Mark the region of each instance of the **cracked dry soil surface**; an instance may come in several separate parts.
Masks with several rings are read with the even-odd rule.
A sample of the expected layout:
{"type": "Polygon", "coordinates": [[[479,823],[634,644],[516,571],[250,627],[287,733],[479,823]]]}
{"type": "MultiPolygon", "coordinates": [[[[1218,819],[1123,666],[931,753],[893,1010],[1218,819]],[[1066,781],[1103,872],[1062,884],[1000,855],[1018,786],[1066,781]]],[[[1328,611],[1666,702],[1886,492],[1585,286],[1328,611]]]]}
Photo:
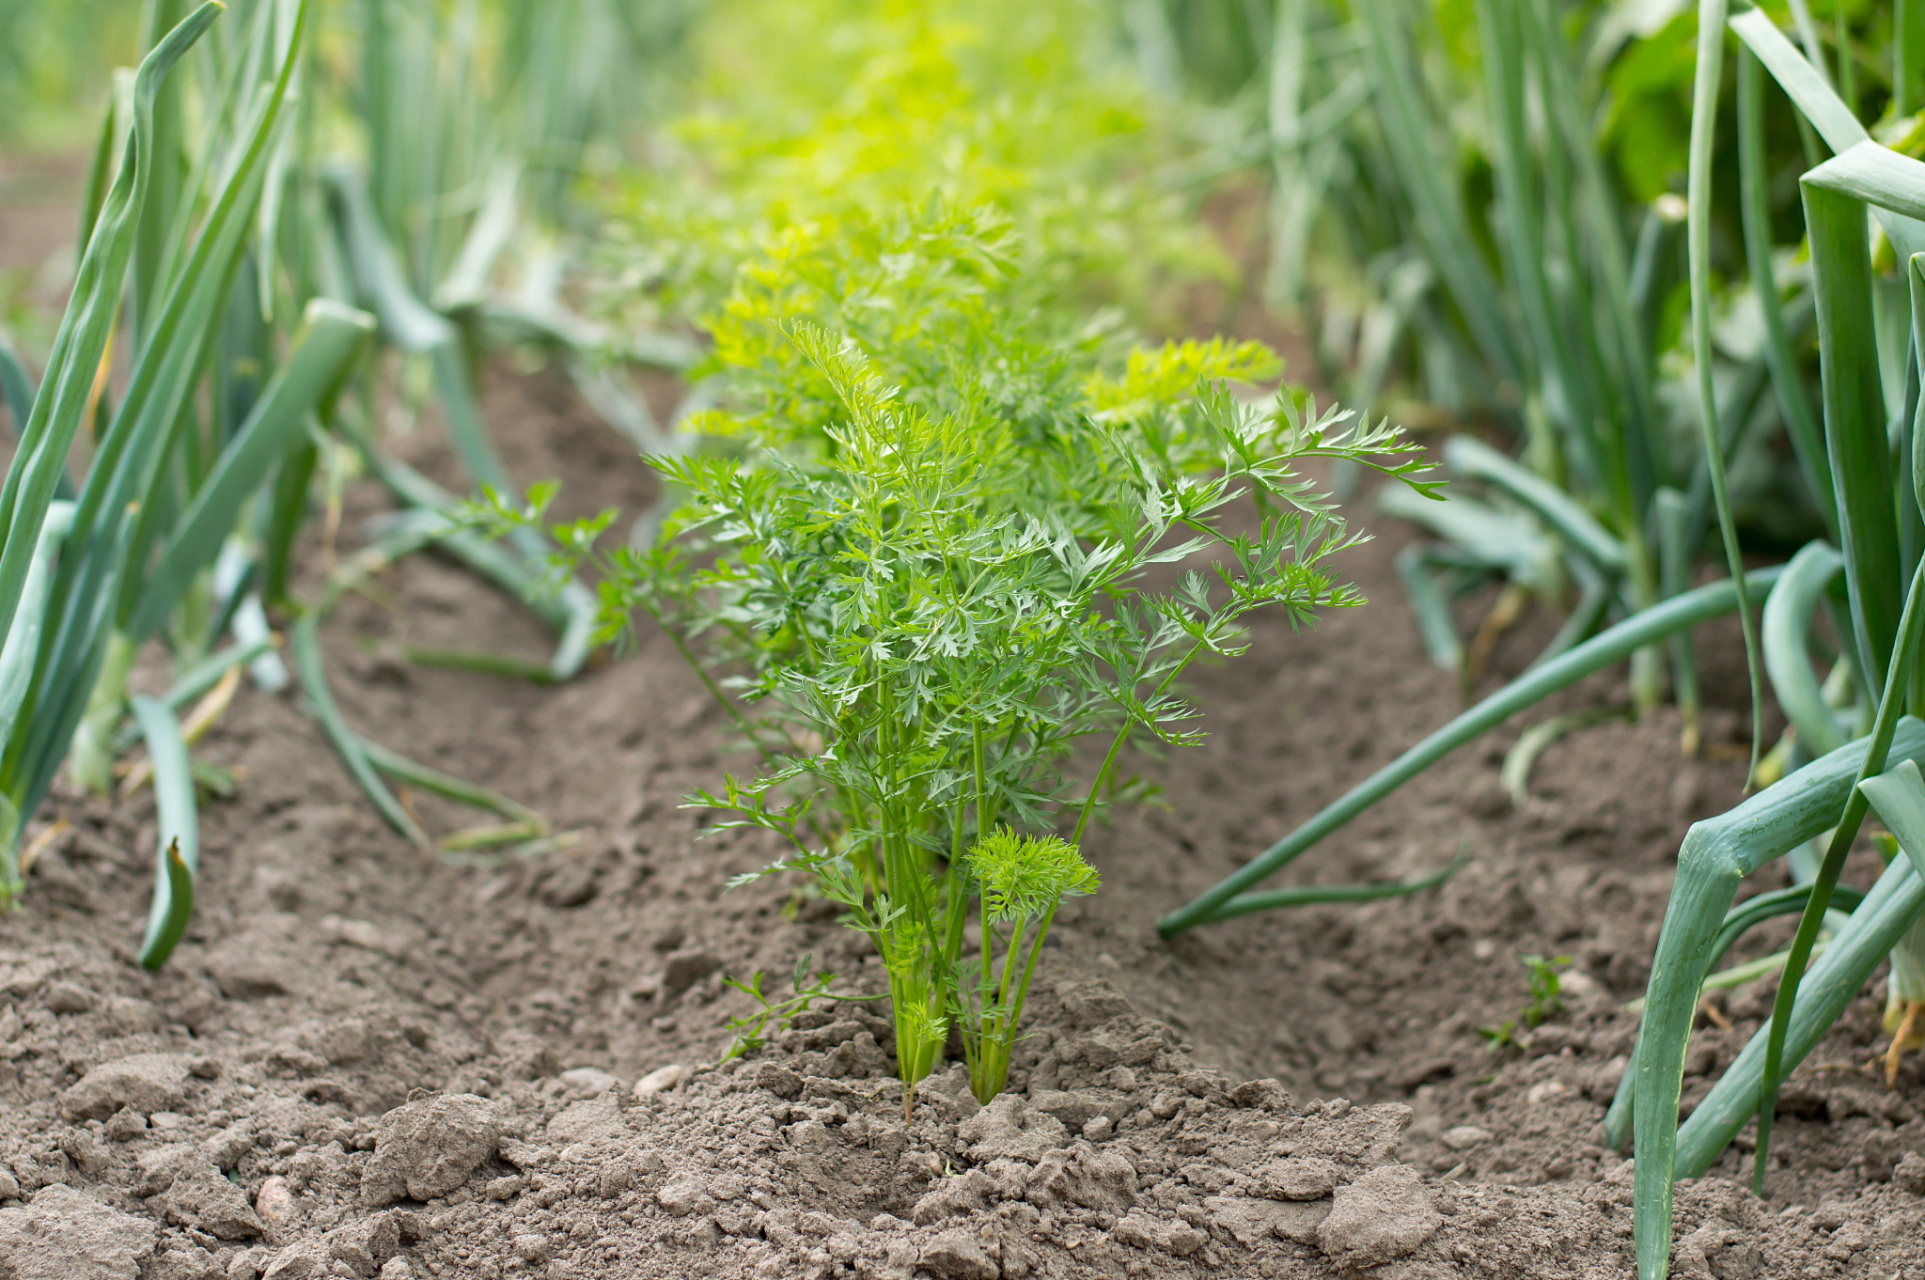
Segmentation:
{"type": "MultiPolygon", "coordinates": [[[[178,1280],[332,1277],[892,1277],[1604,1277],[1630,1274],[1630,1166],[1593,1136],[1636,1026],[1619,1006],[1640,993],[1685,827],[1736,800],[1743,676],[1733,628],[1703,630],[1713,758],[1683,760],[1670,714],[1585,731],[1547,750],[1520,811],[1496,780],[1519,723],[1457,754],[1290,868],[1295,881],[1402,877],[1471,852],[1459,876],[1423,897],[1244,919],[1159,942],[1153,917],[1209,885],[1457,710],[1454,681],[1426,665],[1389,561],[1405,535],[1388,525],[1344,567],[1376,602],[1302,635],[1266,623],[1244,662],[1197,677],[1211,742],[1153,767],[1166,787],[1159,805],[1119,812],[1088,844],[1106,887],[1060,915],[1008,1094],[979,1108],[954,1068],[923,1084],[907,1122],[878,1004],[819,1005],[754,1058],[714,1067],[739,1001],[723,977],[787,973],[810,952],[854,993],[883,987],[874,955],[787,882],[724,888],[773,852],[753,834],[713,833],[678,798],[742,760],[697,683],[661,637],[557,690],[409,664],[402,646],[486,648],[540,656],[546,639],[520,609],[433,556],[411,557],[329,618],[323,644],[344,713],[372,739],[537,806],[576,842],[540,857],[458,867],[412,850],[378,824],[294,699],[246,690],[200,751],[241,778],[237,796],[205,808],[200,904],[185,943],[157,976],[134,964],[155,842],[152,802],[57,795],[42,819],[71,822],[36,862],[24,907],[0,922],[0,1276],[178,1280]],[[1525,953],[1571,957],[1563,1012],[1500,1052],[1477,1033],[1523,1006],[1525,953]]],[[[1882,986],[1874,982],[1787,1089],[1766,1200],[1742,1189],[1741,1149],[1680,1191],[1674,1274],[1692,1277],[1925,1277],[1925,1075],[1911,1062],[1892,1093],[1863,1066],[1877,1048],[1882,986]]],[[[552,378],[493,372],[486,402],[517,480],[560,477],[572,512],[639,504],[651,491],[642,466],[552,378]]],[[[1723,997],[1687,1062],[1689,1107],[1765,1016],[1769,982],[1723,997]]],[[[1519,671],[1555,623],[1540,613],[1499,644],[1484,689],[1519,671]]],[[[456,479],[446,444],[429,428],[394,445],[431,475],[456,479]]],[[[1624,701],[1620,671],[1596,678],[1535,715],[1624,701]]],[[[349,494],[348,536],[383,503],[365,487],[349,494]]],[[[458,816],[415,796],[424,820],[445,831],[458,816]]],[[[1746,943],[1743,959],[1782,943],[1790,923],[1746,943]]]]}

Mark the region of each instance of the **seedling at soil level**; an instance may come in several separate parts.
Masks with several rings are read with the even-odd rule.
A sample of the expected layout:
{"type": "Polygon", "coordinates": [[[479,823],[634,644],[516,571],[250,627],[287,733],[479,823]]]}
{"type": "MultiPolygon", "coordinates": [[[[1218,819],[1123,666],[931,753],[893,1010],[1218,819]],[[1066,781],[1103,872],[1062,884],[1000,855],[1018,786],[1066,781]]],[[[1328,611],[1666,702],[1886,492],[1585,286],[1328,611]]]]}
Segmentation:
{"type": "Polygon", "coordinates": [[[1561,987],[1558,968],[1572,964],[1572,956],[1561,956],[1548,960],[1538,954],[1520,956],[1521,961],[1529,970],[1527,983],[1531,999],[1518,1016],[1497,1026],[1478,1028],[1478,1033],[1486,1038],[1494,1049],[1517,1046],[1518,1042],[1514,1033],[1520,1023],[1528,1030],[1537,1028],[1564,1008],[1560,993],[1561,987]]]}
{"type": "MultiPolygon", "coordinates": [[[[1173,747],[1200,741],[1176,681],[1204,653],[1231,658],[1248,649],[1244,615],[1274,605],[1301,626],[1320,609],[1362,603],[1320,563],[1356,540],[1293,467],[1309,457],[1354,457],[1428,492],[1421,460],[1375,461],[1411,449],[1395,433],[1282,395],[1266,407],[1239,400],[1227,385],[1275,376],[1276,360],[1259,345],[1189,344],[1133,354],[1121,376],[1105,376],[1101,345],[1045,309],[994,305],[1015,295],[1017,248],[992,216],[932,209],[814,243],[797,233],[773,265],[747,271],[717,329],[717,360],[738,400],[700,427],[732,448],[649,459],[685,501],[648,552],[593,550],[611,516],[556,530],[569,567],[592,557],[604,580],[605,626],[617,632],[638,606],[661,620],[762,757],[761,772],[691,798],[728,816],[716,829],[759,828],[781,836],[790,852],[763,872],[802,870],[877,947],[888,975],[906,1109],[955,1025],[970,1048],[973,1087],[984,1102],[1003,1086],[1025,994],[1058,901],[1097,882],[1079,852],[1095,809],[1117,791],[1120,753],[1134,732],[1173,747]],[[1095,774],[1077,786],[1062,774],[1072,750],[1092,735],[1108,743],[1095,774]],[[982,960],[959,963],[971,899],[981,891],[982,960]],[[993,966],[998,928],[1011,930],[1000,973],[993,966]],[[1175,584],[1151,591],[1145,575],[1162,565],[1175,584]],[[1074,825],[1065,841],[1051,831],[1074,805],[1074,825]]],[[[518,510],[494,498],[496,524],[532,523],[539,506],[518,510]]]]}
{"type": "Polygon", "coordinates": [[[775,1024],[776,1034],[786,1030],[797,1016],[809,1011],[811,1004],[818,1000],[866,1000],[880,998],[830,992],[837,975],[825,969],[810,976],[815,954],[809,951],[798,959],[791,979],[792,995],[772,1002],[762,989],[765,975],[757,970],[747,982],[729,976],[723,979],[725,985],[748,996],[759,1007],[746,1016],[729,1020],[727,1025],[734,1039],[719,1061],[724,1063],[760,1050],[768,1039],[766,1030],[771,1022],[775,1024]]]}
{"type": "Polygon", "coordinates": [[[957,1007],[962,1017],[972,1090],[980,1100],[993,1097],[1004,1088],[1025,1000],[1047,934],[1063,898],[1095,893],[1101,881],[1072,845],[1055,836],[1024,839],[1005,827],[981,839],[969,854],[965,868],[977,884],[983,952],[972,973],[964,970],[957,985],[957,1007]],[[1010,925],[1000,978],[995,973],[994,960],[997,926],[1010,925]],[[1024,954],[1025,931],[1032,923],[1036,927],[1024,954]]]}

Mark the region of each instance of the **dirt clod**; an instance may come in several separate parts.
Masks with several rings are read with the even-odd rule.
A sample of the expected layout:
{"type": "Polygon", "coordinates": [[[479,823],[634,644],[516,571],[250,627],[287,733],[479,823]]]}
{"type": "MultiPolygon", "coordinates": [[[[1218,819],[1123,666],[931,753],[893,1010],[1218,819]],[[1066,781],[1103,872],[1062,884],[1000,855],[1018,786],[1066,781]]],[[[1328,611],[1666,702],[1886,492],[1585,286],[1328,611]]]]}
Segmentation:
{"type": "Polygon", "coordinates": [[[210,1164],[190,1159],[185,1161],[165,1193],[165,1211],[169,1219],[183,1226],[198,1228],[221,1240],[240,1240],[265,1235],[264,1224],[248,1201],[245,1193],[210,1164]]]}
{"type": "Polygon", "coordinates": [[[1331,1195],[1339,1183],[1341,1172],[1335,1162],[1317,1156],[1268,1161],[1250,1172],[1261,1194],[1276,1199],[1294,1201],[1320,1200],[1331,1195]]]}
{"type": "Polygon", "coordinates": [[[112,1209],[67,1186],[56,1184],[39,1191],[30,1205],[0,1209],[0,1272],[18,1280],[136,1280],[142,1262],[152,1254],[158,1231],[157,1223],[112,1209]]]}
{"type": "Polygon", "coordinates": [[[406,1197],[426,1201],[459,1188],[482,1162],[495,1156],[502,1132],[494,1110],[487,1100],[471,1094],[443,1095],[408,1103],[383,1117],[375,1151],[362,1181],[362,1194],[368,1204],[378,1206],[406,1197]]]}
{"type": "Polygon", "coordinates": [[[184,1103],[184,1085],[188,1075],[186,1061],[177,1055],[139,1054],[95,1067],[60,1096],[61,1111],[69,1120],[108,1119],[122,1107],[146,1114],[175,1111],[184,1103]]]}
{"type": "Polygon", "coordinates": [[[1910,1152],[1896,1163],[1890,1179],[1896,1187],[1915,1196],[1925,1196],[1925,1154],[1910,1152]]]}
{"type": "Polygon", "coordinates": [[[938,1280],[998,1280],[1002,1273],[999,1263],[986,1244],[966,1231],[950,1230],[939,1233],[922,1246],[918,1259],[922,1267],[938,1280]]]}
{"type": "Polygon", "coordinates": [[[1068,1131],[1061,1121],[1046,1113],[1031,1110],[1025,1099],[1018,1095],[1007,1093],[998,1096],[958,1128],[957,1139],[967,1145],[970,1158],[981,1163],[998,1158],[1009,1158],[1034,1162],[1068,1142],[1068,1131]]]}
{"type": "Polygon", "coordinates": [[[764,1062],[757,1067],[754,1079],[756,1086],[769,1092],[782,1099],[792,1100],[800,1096],[803,1083],[797,1074],[773,1062],[764,1062]]]}
{"type": "Polygon", "coordinates": [[[1415,1252],[1443,1223],[1417,1169],[1398,1164],[1370,1171],[1355,1183],[1336,1192],[1330,1212],[1319,1227],[1318,1239],[1325,1254],[1342,1265],[1356,1267],[1382,1264],[1415,1252]]]}

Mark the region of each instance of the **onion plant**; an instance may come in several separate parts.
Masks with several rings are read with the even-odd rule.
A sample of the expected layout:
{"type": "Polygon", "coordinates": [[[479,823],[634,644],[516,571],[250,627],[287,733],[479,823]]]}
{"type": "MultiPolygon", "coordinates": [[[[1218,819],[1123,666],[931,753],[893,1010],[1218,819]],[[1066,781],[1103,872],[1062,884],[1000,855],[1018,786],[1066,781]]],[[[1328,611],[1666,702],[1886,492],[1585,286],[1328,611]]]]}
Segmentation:
{"type": "MultiPolygon", "coordinates": [[[[333,450],[340,391],[363,360],[377,318],[354,308],[330,247],[341,234],[309,196],[320,190],[309,47],[311,16],[305,0],[260,0],[218,25],[218,4],[186,12],[171,0],[149,0],[142,19],[152,51],[109,110],[82,214],[84,252],[75,289],[37,389],[25,363],[8,350],[0,378],[22,438],[0,495],[0,662],[6,673],[0,720],[0,900],[18,897],[22,835],[64,759],[79,780],[105,792],[118,755],[144,737],[151,762],[131,772],[125,791],[151,776],[160,813],[155,905],[140,959],[159,966],[185,927],[198,867],[194,786],[220,778],[187,758],[187,748],[232,698],[233,672],[244,662],[270,687],[287,679],[273,651],[264,598],[287,606],[288,560],[319,455],[333,450]],[[164,699],[127,699],[126,683],[141,645],[157,637],[171,650],[178,678],[164,699]],[[64,470],[82,423],[94,423],[95,441],[77,489],[64,470]],[[114,342],[131,355],[132,378],[119,396],[107,388],[106,355],[114,342]],[[204,55],[169,78],[185,50],[205,37],[204,55]],[[237,642],[213,651],[230,629],[237,642]]],[[[392,776],[497,814],[503,823],[443,838],[444,849],[539,840],[547,827],[524,807],[367,743],[324,714],[324,724],[392,818],[406,816],[378,779],[392,776]]],[[[306,685],[324,690],[310,631],[296,633],[306,685]]],[[[369,289],[384,324],[396,330],[394,290],[369,289]]],[[[585,597],[578,591],[556,614],[586,625],[585,597]]],[[[448,322],[420,307],[445,338],[448,322]]],[[[521,561],[522,586],[539,577],[521,561]]],[[[403,833],[427,842],[410,818],[403,833]]],[[[472,456],[491,461],[484,439],[472,456]]]]}
{"type": "MultiPolygon", "coordinates": [[[[1925,752],[1918,650],[1925,641],[1925,576],[1918,533],[1925,504],[1925,418],[1919,417],[1918,339],[1925,331],[1925,166],[1871,141],[1847,104],[1760,11],[1708,0],[1701,6],[1693,165],[1694,308],[1701,318],[1709,306],[1708,273],[1702,265],[1708,219],[1710,147],[1726,25],[1739,36],[1740,124],[1755,131],[1763,65],[1834,154],[1801,178],[1821,359],[1823,443],[1841,544],[1802,552],[1778,589],[1792,594],[1771,604],[1765,661],[1800,737],[1816,745],[1856,737],[1769,787],[1729,815],[1695,827],[1680,855],[1678,881],[1658,944],[1628,1096],[1612,1109],[1620,1133],[1627,1101],[1637,1136],[1636,1239],[1640,1276],[1662,1277],[1669,1266],[1672,1180],[1701,1173],[1752,1115],[1758,1118],[1755,1185],[1762,1193],[1779,1082],[1808,1053],[1880,963],[1909,942],[1925,905],[1925,884],[1908,858],[1895,858],[1834,935],[1808,971],[1847,855],[1871,809],[1909,852],[1925,841],[1925,791],[1915,762],[1925,752]],[[1683,1059],[1700,988],[1742,877],[1815,838],[1823,841],[1770,1019],[1680,1129],[1676,1117],[1683,1059]],[[1828,579],[1842,571],[1847,604],[1832,619],[1844,637],[1847,686],[1856,685],[1857,714],[1840,715],[1814,683],[1803,630],[1828,579]],[[1894,258],[1911,306],[1898,305],[1877,283],[1867,209],[1894,258]],[[1881,328],[1907,353],[1888,415],[1888,370],[1880,367],[1881,328]]],[[[1703,318],[1693,326],[1701,361],[1711,338],[1703,318]]],[[[1904,980],[1904,962],[1894,962],[1895,994],[1904,980]]],[[[1712,389],[1706,385],[1707,417],[1716,417],[1712,389]]],[[[1754,269],[1764,237],[1751,237],[1754,269]]]]}
{"type": "MultiPolygon", "coordinates": [[[[1543,6],[1499,0],[1477,6],[1476,47],[1451,60],[1432,18],[1386,0],[1360,5],[1347,43],[1292,8],[1280,16],[1323,32],[1322,67],[1299,65],[1310,54],[1278,45],[1269,59],[1304,113],[1316,111],[1305,76],[1339,100],[1351,58],[1370,68],[1376,127],[1346,143],[1373,202],[1404,216],[1381,228],[1363,208],[1321,231],[1324,247],[1342,249],[1345,235],[1421,253],[1428,265],[1423,307],[1404,307],[1428,380],[1445,406],[1463,412],[1513,387],[1526,445],[1522,462],[1465,435],[1446,442],[1444,464],[1484,493],[1426,505],[1391,487],[1379,499],[1383,510],[1420,521],[1441,541],[1408,549],[1398,559],[1426,645],[1437,662],[1473,680],[1479,653],[1525,591],[1560,596],[1575,582],[1578,603],[1526,674],[1439,729],[1186,908],[1164,917],[1166,934],[1216,918],[1233,899],[1243,911],[1294,900],[1252,892],[1259,882],[1440,757],[1582,676],[1630,658],[1632,711],[1655,702],[1666,643],[1688,752],[1697,750],[1697,682],[1689,629],[1716,614],[1739,611],[1758,575],[1735,578],[1711,595],[1690,591],[1693,561],[1715,516],[1727,554],[1737,556],[1736,509],[1741,501],[1723,492],[1727,472],[1768,444],[1767,425],[1782,420],[1823,528],[1837,529],[1830,465],[1792,344],[1815,322],[1812,289],[1781,297],[1768,252],[1752,254],[1760,337],[1707,342],[1696,362],[1666,359],[1663,302],[1678,287],[1682,203],[1670,195],[1642,208],[1623,205],[1579,107],[1601,91],[1594,72],[1615,57],[1627,34],[1603,20],[1581,51],[1543,6]],[[1459,119],[1487,119],[1495,194],[1487,212],[1473,203],[1458,169],[1477,139],[1442,135],[1459,119]],[[1454,631],[1449,598],[1499,573],[1512,585],[1468,649],[1454,631]],[[1708,411],[1687,378],[1701,375],[1719,388],[1717,408],[1708,411]],[[1621,228],[1640,227],[1628,249],[1621,228]],[[1434,37],[1414,46],[1412,27],[1434,37]]],[[[1749,237],[1769,239],[1765,145],[1755,108],[1741,114],[1742,222],[1749,237]]],[[[1504,760],[1503,777],[1514,798],[1523,799],[1532,760],[1553,738],[1605,715],[1590,710],[1532,725],[1504,760]]],[[[1290,146],[1305,157],[1323,142],[1290,146]]],[[[1358,377],[1382,363],[1361,360],[1358,377]]]]}
{"type": "MultiPolygon", "coordinates": [[[[307,23],[306,6],[259,6],[233,50],[192,169],[176,174],[178,107],[162,77],[212,27],[220,6],[202,6],[161,37],[132,82],[125,157],[96,204],[90,199],[87,243],[75,292],[32,404],[0,499],[8,531],[0,563],[8,691],[0,735],[0,896],[9,902],[20,893],[19,852],[23,830],[70,751],[77,776],[102,787],[120,748],[125,680],[140,642],[165,632],[181,666],[191,668],[224,629],[231,612],[208,613],[210,571],[266,478],[304,433],[310,414],[336,389],[373,327],[372,318],[333,302],[314,301],[278,359],[243,386],[231,380],[236,286],[261,248],[255,233],[270,171],[287,140],[287,105],[307,23]],[[79,426],[91,417],[100,427],[85,476],[71,500],[51,503],[79,426]],[[132,357],[132,378],[117,404],[109,404],[102,375],[105,352],[117,319],[132,357]],[[215,368],[212,419],[201,419],[195,392],[210,364],[215,368]]],[[[141,962],[160,965],[185,925],[197,865],[192,778],[172,703],[136,701],[137,733],[148,737],[161,815],[156,900],[141,962]]],[[[117,133],[111,113],[103,137],[117,133]]]]}
{"type": "MultiPolygon", "coordinates": [[[[1174,4],[1127,5],[1125,23],[1149,64],[1181,66],[1194,89],[1218,101],[1220,145],[1180,177],[1195,184],[1255,166],[1269,191],[1269,303],[1303,310],[1329,381],[1366,408],[1405,403],[1435,424],[1497,419],[1523,440],[1522,464],[1463,436],[1445,445],[1445,463],[1466,481],[1448,505],[1413,503],[1393,488],[1385,509],[1420,522],[1438,540],[1406,550],[1398,560],[1430,656],[1474,687],[1491,644],[1531,597],[1575,604],[1537,662],[1547,662],[1602,626],[1685,590],[1715,507],[1707,448],[1740,465],[1739,516],[1770,512],[1778,532],[1825,496],[1824,475],[1805,466],[1802,483],[1772,463],[1772,427],[1782,419],[1806,461],[1812,418],[1801,398],[1784,395],[1791,345],[1812,323],[1808,290],[1781,306],[1774,292],[1764,327],[1725,323],[1713,348],[1716,378],[1730,393],[1722,436],[1707,447],[1676,333],[1686,204],[1664,186],[1669,147],[1684,159],[1663,70],[1689,41],[1678,22],[1647,31],[1621,7],[1562,8],[1525,0],[1477,2],[1473,22],[1396,0],[1342,6],[1287,0],[1272,11],[1228,3],[1174,4]],[[1495,578],[1509,583],[1471,643],[1455,634],[1450,598],[1495,578]],[[1789,487],[1792,502],[1762,500],[1789,487]]],[[[1683,748],[1698,750],[1698,683],[1688,635],[1670,639],[1671,686],[1684,721],[1683,748]]],[[[1631,658],[1632,711],[1653,707],[1664,691],[1662,653],[1656,646],[1631,658]]],[[[1559,718],[1540,725],[1533,743],[1575,726],[1559,718]]],[[[1753,301],[1737,288],[1725,300],[1747,313],[1753,301]]]]}

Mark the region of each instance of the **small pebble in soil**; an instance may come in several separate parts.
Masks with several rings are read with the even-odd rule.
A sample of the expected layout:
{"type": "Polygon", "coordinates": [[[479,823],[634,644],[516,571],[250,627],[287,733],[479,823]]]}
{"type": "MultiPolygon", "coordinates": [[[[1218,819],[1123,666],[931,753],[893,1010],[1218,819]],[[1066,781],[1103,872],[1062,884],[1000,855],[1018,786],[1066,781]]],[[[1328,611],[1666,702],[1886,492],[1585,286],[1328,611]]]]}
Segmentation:
{"type": "Polygon", "coordinates": [[[681,1064],[669,1064],[648,1073],[638,1080],[633,1091],[635,1097],[640,1098],[672,1090],[680,1083],[687,1073],[687,1069],[681,1064]]]}
{"type": "Polygon", "coordinates": [[[295,1195],[285,1176],[270,1176],[262,1185],[255,1199],[255,1212],[271,1234],[283,1232],[295,1221],[298,1209],[295,1195]]]}
{"type": "Polygon", "coordinates": [[[1477,1145],[1491,1141],[1494,1135],[1488,1130],[1477,1126],[1467,1125],[1459,1125],[1446,1130],[1441,1137],[1443,1144],[1454,1151],[1462,1151],[1477,1145]]]}
{"type": "Polygon", "coordinates": [[[617,1078],[607,1071],[592,1067],[579,1067],[562,1072],[557,1079],[572,1096],[584,1098],[596,1096],[619,1085],[617,1078]]]}

